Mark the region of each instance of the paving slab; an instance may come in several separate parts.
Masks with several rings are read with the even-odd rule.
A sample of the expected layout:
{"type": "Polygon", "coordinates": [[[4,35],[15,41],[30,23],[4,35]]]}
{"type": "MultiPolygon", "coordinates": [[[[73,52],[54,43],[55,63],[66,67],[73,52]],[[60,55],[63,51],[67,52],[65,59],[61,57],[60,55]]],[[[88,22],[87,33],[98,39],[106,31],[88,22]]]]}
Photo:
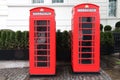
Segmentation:
{"type": "Polygon", "coordinates": [[[29,74],[28,71],[29,73],[28,68],[9,68],[7,69],[0,69],[0,80],[28,80],[29,76],[28,78],[29,74]]]}
{"type": "Polygon", "coordinates": [[[28,66],[27,68],[12,68],[4,69],[0,69],[0,80],[111,80],[111,79],[108,74],[101,69],[100,73],[73,73],[71,67],[72,66],[57,66],[57,71],[56,75],[52,76],[40,76],[42,75],[34,76],[30,76],[29,74],[29,70],[28,66]]]}
{"type": "Polygon", "coordinates": [[[12,60],[14,61],[10,60],[11,61],[5,60],[7,61],[3,60],[5,61],[1,60],[0,63],[0,69],[9,68],[18,68],[29,67],[29,61],[16,60],[12,60]]]}
{"type": "Polygon", "coordinates": [[[1,76],[0,74],[0,80],[6,80],[6,77],[5,76],[1,76]]]}

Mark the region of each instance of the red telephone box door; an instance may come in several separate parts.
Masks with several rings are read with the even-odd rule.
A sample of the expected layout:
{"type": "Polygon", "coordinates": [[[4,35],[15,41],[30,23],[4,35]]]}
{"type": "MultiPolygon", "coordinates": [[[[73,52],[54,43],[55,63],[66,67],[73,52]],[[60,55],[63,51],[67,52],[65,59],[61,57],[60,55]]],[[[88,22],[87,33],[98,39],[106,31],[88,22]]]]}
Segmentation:
{"type": "Polygon", "coordinates": [[[55,27],[55,23],[54,10],[49,8],[43,7],[39,7],[37,8],[31,9],[30,12],[30,74],[33,75],[54,75],[55,73],[55,55],[56,57],[55,52],[55,30],[56,32],[55,27]]]}
{"type": "Polygon", "coordinates": [[[73,71],[76,72],[99,72],[100,68],[100,59],[99,61],[100,54],[99,56],[100,52],[99,49],[100,43],[99,45],[100,40],[100,36],[99,31],[100,33],[99,27],[100,23],[99,16],[99,7],[93,4],[82,4],[75,6],[73,10],[74,10],[73,18],[72,35],[73,35],[72,42],[73,49],[72,50],[72,61],[73,71]]]}

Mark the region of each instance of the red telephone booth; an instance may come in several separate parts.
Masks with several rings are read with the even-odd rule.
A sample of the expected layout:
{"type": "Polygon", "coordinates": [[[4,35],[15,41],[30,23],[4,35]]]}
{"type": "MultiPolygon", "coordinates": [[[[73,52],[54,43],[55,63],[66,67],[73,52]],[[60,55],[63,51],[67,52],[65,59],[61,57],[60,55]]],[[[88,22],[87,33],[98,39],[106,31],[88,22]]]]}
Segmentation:
{"type": "Polygon", "coordinates": [[[56,24],[55,19],[55,14],[53,9],[45,7],[36,7],[38,8],[34,8],[30,10],[30,32],[29,37],[30,35],[30,39],[29,43],[30,43],[29,47],[30,57],[29,55],[30,59],[30,74],[33,75],[54,75],[56,71],[55,68],[56,70],[56,51],[55,46],[56,48],[55,35],[56,37],[55,32],[56,32],[55,25],[56,24]]]}
{"type": "Polygon", "coordinates": [[[73,71],[76,72],[99,72],[100,70],[100,21],[99,10],[99,6],[92,4],[87,3],[85,4],[81,4],[74,7],[73,10],[72,27],[72,63],[73,71]]]}

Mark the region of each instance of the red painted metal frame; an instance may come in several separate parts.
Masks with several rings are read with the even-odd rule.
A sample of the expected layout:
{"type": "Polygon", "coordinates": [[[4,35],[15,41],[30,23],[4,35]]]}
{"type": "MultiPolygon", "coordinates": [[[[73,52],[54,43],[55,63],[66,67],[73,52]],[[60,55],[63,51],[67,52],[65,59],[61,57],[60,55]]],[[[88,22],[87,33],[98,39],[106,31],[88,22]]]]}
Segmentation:
{"type": "MultiPolygon", "coordinates": [[[[56,40],[55,42],[56,38],[56,33],[55,35],[56,30],[55,26],[56,26],[55,18],[55,14],[53,9],[45,7],[36,7],[38,8],[34,8],[30,10],[30,19],[29,23],[30,27],[29,25],[30,30],[29,37],[29,50],[30,54],[29,56],[30,60],[29,65],[30,63],[30,75],[55,75],[56,71],[56,40]],[[50,44],[49,42],[50,47],[49,60],[47,59],[50,63],[49,62],[49,66],[45,67],[36,66],[35,60],[36,62],[37,60],[36,61],[35,57],[37,53],[35,51],[36,47],[35,49],[36,42],[34,41],[36,40],[35,35],[35,21],[37,20],[46,20],[51,22],[49,24],[50,28],[50,32],[49,30],[50,36],[50,44]],[[44,13],[45,11],[45,15],[44,13]]],[[[37,56],[39,56],[38,54],[37,56]]],[[[47,46],[47,43],[46,44],[47,46]]]]}
{"type": "MultiPolygon", "coordinates": [[[[71,41],[72,47],[72,55],[71,53],[72,58],[72,62],[73,72],[99,72],[100,70],[100,19],[99,10],[99,6],[93,4],[87,3],[83,4],[81,4],[74,7],[73,9],[72,26],[72,43],[71,41]],[[85,29],[82,29],[82,25],[81,24],[85,22],[81,22],[83,21],[78,19],[81,19],[83,17],[89,17],[93,18],[93,21],[91,22],[92,24],[92,34],[83,34],[82,31],[85,29]],[[89,36],[91,35],[92,37],[92,39],[90,40],[84,40],[82,39],[83,35],[89,35],[89,36]],[[89,41],[87,42],[91,41],[91,46],[78,46],[83,44],[80,42],[84,42],[86,41],[86,42],[89,41]],[[79,49],[81,50],[83,48],[87,48],[90,47],[92,51],[90,52],[85,52],[79,51],[79,49]],[[80,61],[85,60],[87,59],[90,59],[91,61],[91,63],[89,64],[84,64],[80,61]],[[81,58],[82,54],[90,54],[91,56],[90,58],[86,58],[82,57],[81,58]],[[83,10],[88,9],[85,11],[83,10]],[[91,11],[88,10],[91,9],[91,11]],[[79,57],[80,55],[80,59],[79,57]]],[[[89,30],[89,28],[85,28],[88,30],[89,30]]],[[[90,23],[89,21],[88,23],[90,23]]]]}

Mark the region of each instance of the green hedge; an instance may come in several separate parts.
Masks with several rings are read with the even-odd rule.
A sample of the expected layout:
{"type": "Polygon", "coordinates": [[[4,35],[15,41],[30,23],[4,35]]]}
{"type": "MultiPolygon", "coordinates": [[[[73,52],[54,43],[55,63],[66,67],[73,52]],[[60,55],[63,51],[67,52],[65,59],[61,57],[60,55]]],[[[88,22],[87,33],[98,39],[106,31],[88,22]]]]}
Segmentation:
{"type": "Polygon", "coordinates": [[[5,30],[0,30],[0,49],[4,50],[4,49],[8,50],[9,49],[28,49],[28,43],[29,35],[28,37],[29,33],[28,31],[20,32],[22,31],[16,31],[16,32],[11,30],[7,30],[3,29],[5,30]]]}
{"type": "Polygon", "coordinates": [[[100,42],[101,44],[100,43],[101,49],[101,54],[105,54],[109,55],[113,53],[114,49],[114,37],[112,31],[108,31],[104,32],[101,32],[100,34],[101,38],[100,36],[100,42]]]}
{"type": "MultiPolygon", "coordinates": [[[[7,50],[12,49],[28,49],[29,36],[29,32],[27,31],[22,31],[24,32],[19,31],[15,31],[17,32],[10,30],[0,30],[0,49],[4,50],[5,49],[7,50]]],[[[69,31],[65,31],[61,32],[59,29],[56,33],[56,47],[58,55],[60,59],[63,59],[63,57],[68,57],[68,59],[70,58],[69,54],[71,53],[71,32],[69,31]],[[61,55],[62,54],[64,55],[61,55]]],[[[100,44],[102,49],[101,51],[102,55],[103,53],[105,54],[109,54],[113,53],[114,45],[114,41],[113,36],[114,38],[112,31],[104,31],[106,32],[101,32],[100,35],[101,39],[100,37],[101,44],[100,44]]]]}
{"type": "Polygon", "coordinates": [[[71,53],[71,48],[70,41],[71,43],[70,38],[70,31],[65,31],[61,32],[60,30],[57,30],[56,35],[56,45],[57,59],[59,61],[70,61],[71,57],[70,55],[71,53]]]}

